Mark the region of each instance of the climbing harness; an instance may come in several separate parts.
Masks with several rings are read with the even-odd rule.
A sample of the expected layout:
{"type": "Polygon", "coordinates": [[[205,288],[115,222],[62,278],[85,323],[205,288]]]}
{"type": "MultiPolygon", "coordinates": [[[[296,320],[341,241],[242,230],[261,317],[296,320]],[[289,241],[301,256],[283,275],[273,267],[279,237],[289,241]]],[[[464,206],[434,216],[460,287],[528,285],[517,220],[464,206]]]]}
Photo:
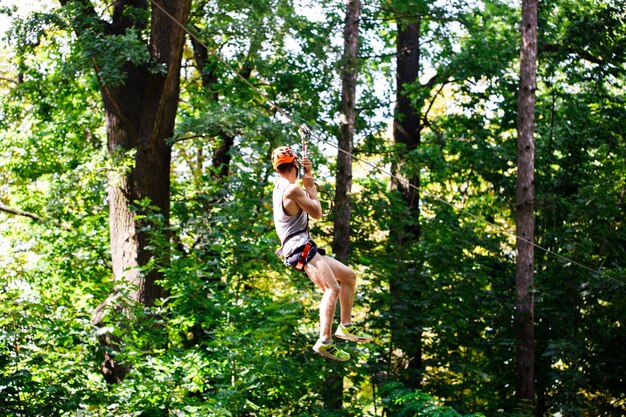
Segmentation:
{"type": "Polygon", "coordinates": [[[290,255],[284,257],[283,261],[285,265],[296,270],[300,272],[305,272],[304,267],[314,258],[316,254],[325,255],[325,250],[317,247],[314,241],[309,238],[308,242],[304,245],[299,247],[290,255]]]}
{"type": "Polygon", "coordinates": [[[281,246],[275,253],[278,257],[282,257],[283,248],[287,241],[298,235],[303,233],[306,232],[310,241],[310,236],[308,222],[308,215],[307,218],[307,226],[305,229],[299,230],[290,234],[281,242],[281,246]]]}
{"type": "Polygon", "coordinates": [[[304,267],[312,247],[312,243],[310,240],[305,246],[302,251],[298,259],[297,263],[295,267],[296,270],[302,270],[304,267]]]}
{"type": "Polygon", "coordinates": [[[280,248],[274,253],[282,260],[285,265],[301,272],[304,272],[304,268],[313,258],[316,254],[325,255],[326,253],[325,249],[318,248],[314,241],[311,239],[308,223],[308,215],[307,218],[307,228],[292,233],[283,240],[280,248]],[[307,234],[307,243],[304,245],[297,248],[290,254],[283,256],[283,249],[286,242],[296,236],[306,232],[307,234]]]}

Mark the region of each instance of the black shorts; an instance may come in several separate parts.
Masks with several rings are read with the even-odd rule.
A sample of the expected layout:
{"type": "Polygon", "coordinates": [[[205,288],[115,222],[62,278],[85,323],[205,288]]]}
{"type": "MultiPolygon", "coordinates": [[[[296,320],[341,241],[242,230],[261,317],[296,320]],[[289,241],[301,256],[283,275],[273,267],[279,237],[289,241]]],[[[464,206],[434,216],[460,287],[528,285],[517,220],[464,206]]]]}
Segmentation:
{"type": "MultiPolygon", "coordinates": [[[[286,266],[298,270],[297,266],[306,245],[302,245],[294,250],[290,255],[284,257],[283,260],[286,266]]],[[[306,257],[303,261],[303,266],[309,263],[318,252],[321,255],[325,255],[326,251],[323,249],[317,247],[315,243],[311,240],[311,247],[306,257]]],[[[304,268],[300,271],[304,272],[304,268]]]]}

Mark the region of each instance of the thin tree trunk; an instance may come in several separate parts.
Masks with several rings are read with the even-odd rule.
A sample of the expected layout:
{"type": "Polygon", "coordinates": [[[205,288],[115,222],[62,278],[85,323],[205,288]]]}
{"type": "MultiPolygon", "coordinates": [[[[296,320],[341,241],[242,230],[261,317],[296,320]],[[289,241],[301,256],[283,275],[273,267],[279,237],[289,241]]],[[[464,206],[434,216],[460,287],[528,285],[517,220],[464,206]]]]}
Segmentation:
{"type": "MultiPolygon", "coordinates": [[[[417,22],[411,23],[398,22],[397,44],[396,97],[395,113],[393,125],[393,135],[395,143],[402,146],[404,152],[408,152],[417,148],[421,141],[421,127],[419,109],[415,108],[405,90],[405,85],[415,84],[419,81],[420,41],[420,22],[419,17],[417,22]]],[[[415,173],[407,173],[403,168],[403,158],[401,153],[397,158],[394,170],[394,176],[400,179],[392,178],[392,187],[401,192],[409,210],[417,215],[419,203],[419,175],[415,173]]],[[[414,226],[407,231],[411,238],[419,237],[418,225],[416,221],[414,226]]]]}
{"type": "MultiPolygon", "coordinates": [[[[391,368],[393,372],[410,388],[419,388],[422,363],[421,356],[421,330],[419,324],[415,319],[418,313],[415,309],[415,302],[421,296],[416,288],[416,274],[418,266],[404,263],[390,283],[390,290],[393,300],[393,324],[391,333],[393,349],[391,368]]],[[[416,22],[407,23],[399,20],[397,31],[396,103],[393,130],[394,140],[403,150],[409,151],[418,147],[421,140],[421,128],[419,112],[412,103],[405,91],[405,86],[419,82],[420,40],[421,22],[419,18],[416,22]]],[[[419,239],[419,174],[415,172],[408,172],[404,166],[402,153],[400,153],[393,168],[396,179],[392,178],[392,187],[401,193],[408,209],[410,220],[402,219],[404,226],[395,230],[392,236],[398,249],[398,258],[403,259],[403,251],[419,239]]]]}
{"type": "Polygon", "coordinates": [[[350,237],[351,203],[350,195],[352,184],[352,169],[356,112],[356,88],[359,69],[358,68],[359,38],[360,0],[348,0],[344,32],[344,50],[342,64],[342,91],[340,108],[341,120],[338,138],[338,146],[336,182],[334,228],[333,243],[332,247],[337,259],[345,263],[348,259],[350,246],[349,242],[350,237]]]}
{"type": "MultiPolygon", "coordinates": [[[[342,91],[340,107],[341,119],[338,137],[338,146],[333,239],[332,245],[333,251],[337,259],[344,263],[348,262],[350,250],[351,193],[352,183],[352,159],[356,116],[356,89],[359,70],[359,25],[361,9],[361,0],[347,0],[344,30],[344,48],[341,71],[342,77],[342,91]]],[[[337,366],[334,375],[326,377],[325,384],[322,394],[326,408],[337,410],[342,408],[343,380],[345,373],[345,368],[337,366]]]]}
{"type": "Polygon", "coordinates": [[[517,341],[516,364],[516,395],[522,410],[532,412],[534,408],[534,308],[533,288],[534,284],[534,248],[532,244],[534,236],[534,123],[537,53],[537,0],[522,0],[522,40],[520,60],[520,86],[518,106],[517,182],[516,203],[516,233],[518,237],[516,243],[517,254],[516,263],[516,333],[517,341]]]}

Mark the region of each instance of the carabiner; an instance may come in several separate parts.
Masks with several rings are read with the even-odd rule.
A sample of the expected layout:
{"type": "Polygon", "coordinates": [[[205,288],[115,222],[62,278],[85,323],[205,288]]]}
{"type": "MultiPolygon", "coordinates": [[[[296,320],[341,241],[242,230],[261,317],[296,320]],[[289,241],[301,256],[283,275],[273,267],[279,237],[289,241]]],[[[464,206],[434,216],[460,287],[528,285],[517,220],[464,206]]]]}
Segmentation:
{"type": "Polygon", "coordinates": [[[305,158],[308,156],[308,143],[310,139],[311,135],[311,132],[306,125],[304,125],[304,124],[300,126],[299,132],[302,142],[302,157],[305,158]]]}

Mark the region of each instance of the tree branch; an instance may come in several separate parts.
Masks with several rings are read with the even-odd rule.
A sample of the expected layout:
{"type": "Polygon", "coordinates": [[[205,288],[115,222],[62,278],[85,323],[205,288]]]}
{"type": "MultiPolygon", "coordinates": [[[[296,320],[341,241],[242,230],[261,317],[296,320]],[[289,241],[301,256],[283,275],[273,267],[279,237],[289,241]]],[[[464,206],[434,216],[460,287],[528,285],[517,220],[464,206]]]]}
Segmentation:
{"type": "Polygon", "coordinates": [[[0,211],[15,215],[28,217],[36,221],[40,222],[44,221],[44,219],[36,214],[18,209],[11,208],[2,204],[0,204],[0,211]]]}
{"type": "MultiPolygon", "coordinates": [[[[27,217],[42,223],[48,220],[34,213],[25,211],[18,209],[13,208],[3,205],[5,204],[0,204],[0,212],[3,212],[14,215],[27,217]]],[[[55,226],[64,230],[70,230],[70,227],[61,223],[60,221],[56,220],[52,222],[55,226]]]]}
{"type": "Polygon", "coordinates": [[[2,76],[0,76],[0,81],[3,81],[8,82],[14,84],[19,84],[19,80],[6,77],[2,76]]]}
{"type": "Polygon", "coordinates": [[[179,2],[168,2],[161,4],[154,0],[150,0],[152,4],[150,28],[151,27],[150,47],[153,56],[159,62],[166,65],[167,71],[163,85],[160,102],[155,115],[155,120],[149,142],[153,145],[160,137],[163,129],[170,129],[164,125],[164,121],[169,118],[172,110],[175,114],[177,105],[171,105],[178,102],[180,87],[180,75],[181,61],[187,29],[186,25],[191,11],[191,0],[187,0],[179,2]]]}
{"type": "Polygon", "coordinates": [[[183,141],[200,138],[205,138],[208,136],[205,134],[198,134],[200,135],[184,136],[178,137],[174,139],[171,143],[173,145],[183,141]]]}
{"type": "MultiPolygon", "coordinates": [[[[433,96],[427,109],[424,113],[422,117],[425,121],[436,100],[441,93],[443,89],[448,83],[446,82],[442,82],[439,88],[434,96],[433,96]]],[[[429,84],[429,88],[432,88],[431,84],[430,86],[429,84]]]]}
{"type": "Polygon", "coordinates": [[[414,20],[419,18],[425,21],[448,22],[461,21],[461,18],[455,16],[451,17],[443,15],[438,15],[435,10],[427,11],[426,13],[422,12],[412,13],[404,12],[392,7],[386,7],[382,6],[379,10],[384,12],[388,12],[392,15],[388,17],[381,18],[378,20],[385,21],[414,20]]]}
{"type": "Polygon", "coordinates": [[[101,22],[101,18],[100,20],[97,13],[96,13],[95,9],[92,4],[89,0],[59,0],[59,3],[64,7],[68,5],[70,3],[78,3],[82,5],[83,7],[83,11],[84,15],[87,15],[96,19],[101,22]]]}
{"type": "Polygon", "coordinates": [[[587,61],[600,65],[606,65],[607,63],[602,59],[593,55],[587,51],[573,48],[568,46],[564,46],[556,44],[544,44],[541,50],[543,52],[558,52],[563,53],[574,54],[587,61]]]}

